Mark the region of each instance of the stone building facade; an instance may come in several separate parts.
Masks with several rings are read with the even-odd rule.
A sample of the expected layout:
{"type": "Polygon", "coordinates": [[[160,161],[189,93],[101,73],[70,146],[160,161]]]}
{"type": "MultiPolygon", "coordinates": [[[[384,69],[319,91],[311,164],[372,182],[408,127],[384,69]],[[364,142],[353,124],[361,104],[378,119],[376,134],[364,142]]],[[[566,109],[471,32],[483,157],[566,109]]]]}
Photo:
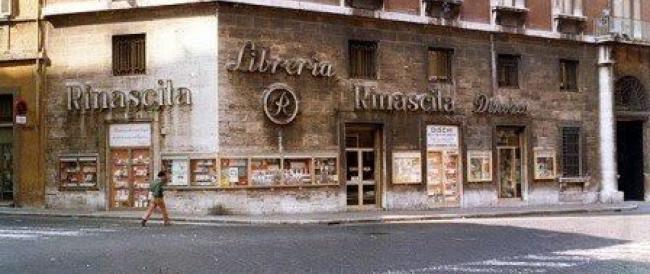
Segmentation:
{"type": "MultiPolygon", "coordinates": [[[[645,102],[629,102],[643,94],[647,77],[640,72],[648,65],[633,56],[645,56],[644,37],[616,36],[615,28],[650,16],[622,10],[617,1],[600,0],[584,7],[575,1],[513,1],[510,6],[496,1],[433,1],[401,0],[369,1],[252,1],[181,2],[115,1],[103,4],[59,0],[46,3],[48,59],[45,122],[50,126],[46,137],[46,205],[58,208],[116,209],[146,207],[146,181],[160,169],[172,174],[167,199],[169,208],[185,212],[298,213],[377,209],[425,209],[445,207],[514,206],[548,204],[609,202],[623,199],[615,174],[624,172],[623,179],[632,182],[649,166],[616,171],[615,121],[626,121],[618,131],[647,133],[645,102]],[[600,22],[602,11],[609,8],[630,18],[600,22]],[[625,57],[629,62],[612,62],[625,57]]],[[[630,200],[639,187],[620,188],[630,200]]]]}
{"type": "Polygon", "coordinates": [[[0,206],[24,206],[41,207],[45,205],[44,196],[44,183],[43,176],[44,164],[42,160],[43,150],[42,108],[41,102],[44,79],[42,73],[45,66],[42,39],[43,33],[40,2],[31,0],[18,0],[12,1],[6,0],[0,2],[0,162],[0,206]]]}

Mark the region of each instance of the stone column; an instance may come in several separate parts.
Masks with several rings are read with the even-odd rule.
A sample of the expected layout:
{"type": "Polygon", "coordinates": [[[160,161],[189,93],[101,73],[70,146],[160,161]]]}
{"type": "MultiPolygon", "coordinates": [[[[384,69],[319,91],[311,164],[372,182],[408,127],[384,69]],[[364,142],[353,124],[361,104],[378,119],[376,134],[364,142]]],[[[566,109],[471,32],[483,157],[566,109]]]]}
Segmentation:
{"type": "Polygon", "coordinates": [[[623,193],[618,191],[616,156],[614,104],[613,66],[614,62],[611,57],[612,49],[610,45],[601,45],[599,49],[599,58],[598,62],[599,68],[599,133],[600,155],[601,181],[600,201],[604,203],[610,203],[623,201],[623,193]]]}

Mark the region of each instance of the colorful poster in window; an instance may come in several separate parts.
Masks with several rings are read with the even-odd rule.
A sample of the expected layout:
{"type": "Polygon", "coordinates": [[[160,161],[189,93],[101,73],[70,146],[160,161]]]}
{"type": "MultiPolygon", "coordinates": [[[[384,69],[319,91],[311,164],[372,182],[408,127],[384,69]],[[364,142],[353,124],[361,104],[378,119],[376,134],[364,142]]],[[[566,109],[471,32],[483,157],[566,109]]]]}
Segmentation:
{"type": "Polygon", "coordinates": [[[535,180],[552,180],[556,178],[555,150],[551,149],[539,148],[534,148],[535,170],[535,180]]]}
{"type": "Polygon", "coordinates": [[[457,126],[430,125],[426,129],[426,133],[427,149],[430,150],[458,149],[459,145],[459,131],[457,126]]]}
{"type": "Polygon", "coordinates": [[[282,180],[282,173],[280,170],[281,159],[277,158],[255,158],[251,160],[251,186],[268,186],[277,185],[281,184],[282,180]]]}
{"type": "Polygon", "coordinates": [[[468,171],[467,174],[469,182],[492,182],[492,151],[467,151],[467,167],[468,171]]]}
{"type": "Polygon", "coordinates": [[[221,170],[219,185],[221,187],[244,186],[248,185],[248,159],[228,159],[222,158],[220,162],[221,170]]]}
{"type": "Polygon", "coordinates": [[[184,186],[188,185],[188,169],[189,167],[187,159],[163,159],[163,168],[170,173],[171,177],[169,184],[171,186],[184,186]]]}
{"type": "Polygon", "coordinates": [[[421,152],[394,152],[393,155],[393,184],[420,184],[422,181],[422,171],[421,152]]]}

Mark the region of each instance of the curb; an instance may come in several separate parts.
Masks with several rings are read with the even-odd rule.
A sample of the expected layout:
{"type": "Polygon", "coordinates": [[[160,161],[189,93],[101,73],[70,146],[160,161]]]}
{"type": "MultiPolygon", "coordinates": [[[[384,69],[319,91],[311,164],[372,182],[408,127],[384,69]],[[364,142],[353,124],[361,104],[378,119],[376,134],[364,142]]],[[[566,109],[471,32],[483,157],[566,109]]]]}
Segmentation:
{"type": "MultiPolygon", "coordinates": [[[[296,219],[254,219],[250,218],[228,219],[220,219],[196,217],[176,217],[172,220],[177,223],[220,224],[245,225],[330,225],[357,224],[370,224],[391,223],[415,221],[424,221],[466,219],[499,218],[533,216],[543,216],[577,214],[585,214],[611,212],[633,211],[637,209],[638,205],[623,205],[621,206],[616,206],[596,208],[556,209],[520,210],[498,212],[470,213],[446,213],[419,215],[391,216],[381,216],[350,218],[296,219]]],[[[52,217],[99,219],[124,220],[140,220],[139,216],[127,216],[105,215],[93,213],[71,213],[1,210],[0,208],[0,215],[52,217]]]]}

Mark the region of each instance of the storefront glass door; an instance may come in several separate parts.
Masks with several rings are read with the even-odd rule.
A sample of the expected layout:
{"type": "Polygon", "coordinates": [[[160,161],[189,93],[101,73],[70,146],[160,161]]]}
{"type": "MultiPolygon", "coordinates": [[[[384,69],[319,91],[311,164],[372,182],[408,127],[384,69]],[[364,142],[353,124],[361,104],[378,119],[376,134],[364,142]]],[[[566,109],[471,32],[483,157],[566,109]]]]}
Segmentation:
{"type": "Polygon", "coordinates": [[[347,204],[351,206],[358,205],[372,205],[376,204],[376,197],[375,164],[375,154],[374,149],[346,149],[347,166],[347,177],[346,181],[347,189],[347,204]]]}
{"type": "Polygon", "coordinates": [[[376,131],[374,129],[364,128],[362,129],[346,129],[346,146],[345,150],[346,158],[346,198],[348,206],[372,206],[377,204],[378,197],[377,174],[377,150],[375,146],[376,131]]]}
{"type": "Polygon", "coordinates": [[[522,171],[524,166],[522,160],[523,143],[522,136],[523,128],[509,128],[497,128],[497,173],[499,185],[499,198],[512,198],[521,199],[524,188],[524,180],[522,175],[522,171]]]}
{"type": "Polygon", "coordinates": [[[111,163],[111,196],[112,200],[111,204],[112,208],[144,208],[148,206],[148,197],[151,168],[151,161],[150,150],[146,148],[133,149],[126,148],[122,149],[112,149],[110,153],[111,163]]]}
{"type": "Polygon", "coordinates": [[[458,126],[440,125],[429,125],[427,128],[426,174],[427,184],[427,194],[435,207],[456,207],[460,206],[460,202],[462,190],[461,181],[462,183],[459,131],[458,126]]]}

